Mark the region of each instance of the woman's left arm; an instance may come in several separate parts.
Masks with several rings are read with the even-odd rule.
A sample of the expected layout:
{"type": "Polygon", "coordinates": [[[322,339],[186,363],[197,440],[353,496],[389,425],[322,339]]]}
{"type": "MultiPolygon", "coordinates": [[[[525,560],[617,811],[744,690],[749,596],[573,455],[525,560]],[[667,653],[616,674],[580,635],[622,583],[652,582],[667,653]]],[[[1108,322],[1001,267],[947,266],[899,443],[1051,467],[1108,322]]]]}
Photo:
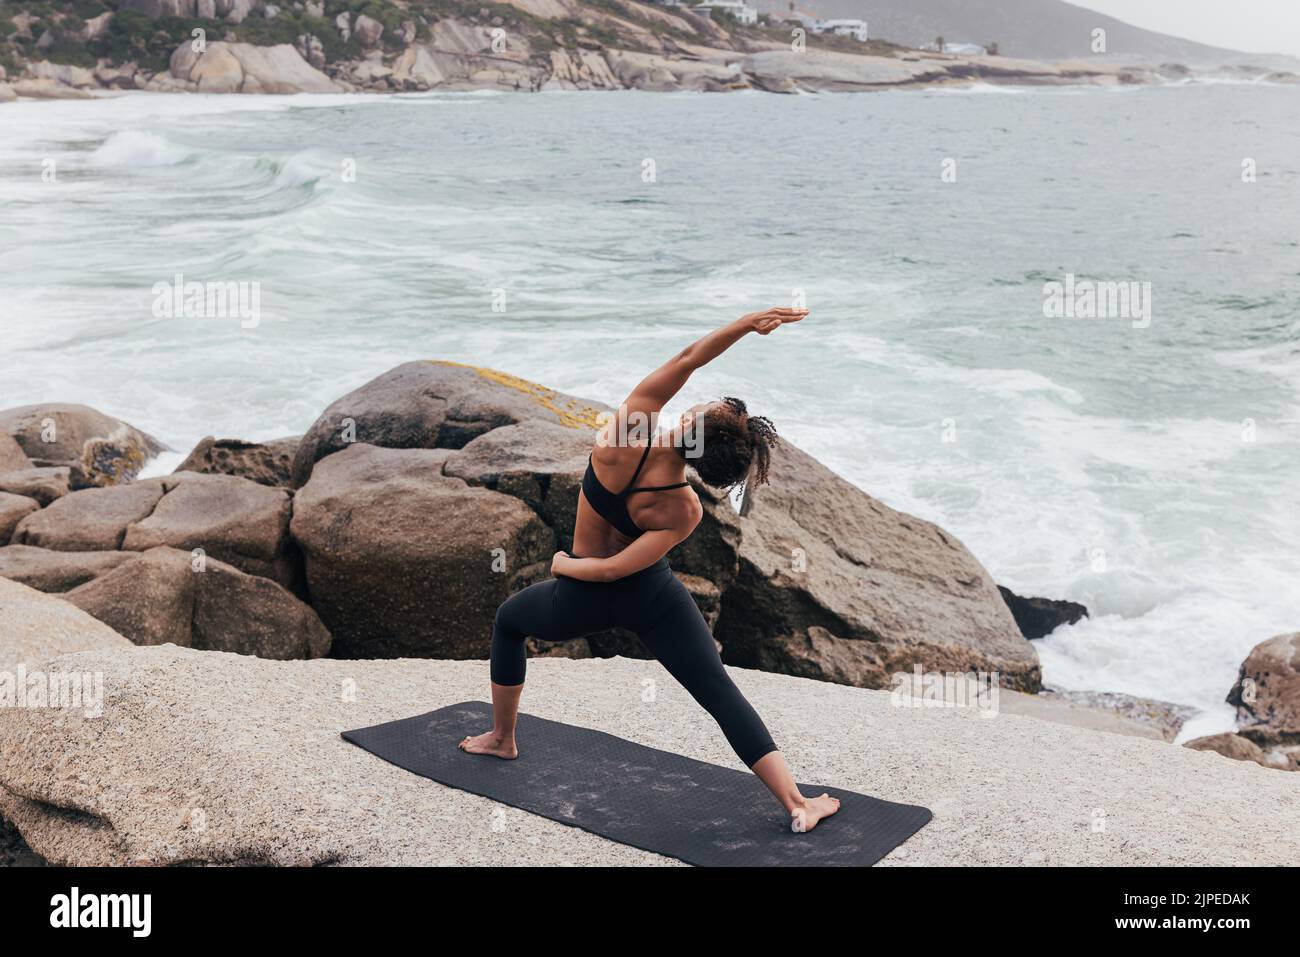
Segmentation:
{"type": "Polygon", "coordinates": [[[690,534],[689,527],[685,532],[675,529],[654,530],[645,532],[622,551],[607,558],[574,558],[563,552],[557,552],[553,558],[551,569],[553,575],[595,582],[610,582],[624,578],[655,563],[690,534]]]}

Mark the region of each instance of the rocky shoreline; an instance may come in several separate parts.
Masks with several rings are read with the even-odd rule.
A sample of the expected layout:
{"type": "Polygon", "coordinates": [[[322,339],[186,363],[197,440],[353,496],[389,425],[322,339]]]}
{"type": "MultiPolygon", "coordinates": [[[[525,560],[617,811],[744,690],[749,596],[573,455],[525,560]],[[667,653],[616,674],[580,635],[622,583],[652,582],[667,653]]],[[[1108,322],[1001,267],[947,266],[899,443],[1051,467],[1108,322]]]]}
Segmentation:
{"type": "MultiPolygon", "coordinates": [[[[440,5],[370,3],[361,14],[330,0],[278,4],[254,0],[125,0],[110,7],[97,0],[84,0],[92,8],[26,10],[20,0],[8,34],[0,32],[0,102],[24,98],[86,98],[126,91],[232,93],[296,93],[598,90],[819,92],[870,91],[978,83],[1126,85],[1186,79],[1193,72],[1179,64],[1118,63],[1110,58],[1048,62],[991,55],[971,56],[908,49],[885,42],[810,35],[791,40],[799,26],[772,18],[752,27],[711,19],[687,8],[621,0],[517,0],[513,4],[444,2],[440,5]]],[[[1300,76],[1261,68],[1239,67],[1226,71],[1234,77],[1296,83],[1300,76]]]]}
{"type": "MultiPolygon", "coordinates": [[[[129,860],[318,863],[333,858],[322,846],[286,859],[260,830],[255,847],[199,853],[182,834],[158,834],[155,816],[131,797],[157,770],[140,765],[181,731],[209,769],[230,760],[223,743],[197,730],[216,720],[186,679],[239,696],[234,677],[247,667],[271,685],[296,674],[318,690],[342,679],[344,698],[364,685],[371,707],[394,708],[377,682],[397,675],[382,659],[434,659],[416,669],[427,681],[480,679],[496,605],[518,588],[547,576],[551,553],[568,548],[585,457],[606,407],[494,370],[436,360],[399,365],[330,405],[304,435],[263,443],[205,438],[171,476],[137,477],[163,445],[141,429],[84,406],[40,405],[0,411],[0,675],[39,669],[59,655],[58,668],[107,674],[105,706],[135,737],[95,758],[114,784],[102,787],[76,770],[100,742],[96,721],[42,708],[0,707],[0,810],[43,856],[60,863],[123,863],[129,860]],[[141,699],[144,676],[158,686],[141,699]]],[[[1000,587],[956,537],[931,523],[890,509],[787,442],[773,461],[771,485],[746,497],[740,509],[692,478],[706,514],[696,534],[669,557],[714,630],[725,663],[771,680],[775,697],[846,685],[887,695],[900,672],[997,673],[1009,715],[1166,744],[1186,715],[1175,706],[1116,695],[1044,695],[1032,638],[1087,613],[1080,605],[1020,597],[1000,587]]],[[[1293,663],[1300,634],[1263,642],[1245,663],[1229,699],[1239,708],[1239,729],[1188,744],[1272,769],[1296,769],[1300,746],[1300,686],[1293,663]]],[[[613,631],[531,651],[587,677],[652,665],[634,635],[613,631]]],[[[270,734],[300,705],[265,691],[241,705],[247,719],[270,734]]],[[[335,731],[299,729],[318,738],[365,722],[343,708],[335,731]]],[[[708,716],[686,709],[679,717],[702,734],[708,716]]],[[[223,800],[195,779],[204,807],[223,800]]]]}

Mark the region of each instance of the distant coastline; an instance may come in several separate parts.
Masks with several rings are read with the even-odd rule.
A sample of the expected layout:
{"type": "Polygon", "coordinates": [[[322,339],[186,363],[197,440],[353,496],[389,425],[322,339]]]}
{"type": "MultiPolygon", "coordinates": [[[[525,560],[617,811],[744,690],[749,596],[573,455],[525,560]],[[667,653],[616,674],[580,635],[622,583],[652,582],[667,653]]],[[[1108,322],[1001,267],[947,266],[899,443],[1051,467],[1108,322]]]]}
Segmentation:
{"type": "Polygon", "coordinates": [[[372,2],[363,14],[315,0],[281,5],[253,0],[123,0],[119,3],[41,4],[18,1],[8,20],[0,23],[0,100],[91,98],[124,91],[282,94],[368,92],[614,90],[676,91],[851,92],[984,84],[1121,86],[1173,82],[1209,75],[1246,81],[1300,82],[1300,74],[1258,66],[1223,66],[1209,73],[1180,64],[1095,58],[1047,60],[999,56],[968,45],[922,50],[806,28],[798,18],[741,24],[719,13],[713,19],[691,8],[621,0],[516,0],[512,5],[442,4],[437,10],[372,2]]]}

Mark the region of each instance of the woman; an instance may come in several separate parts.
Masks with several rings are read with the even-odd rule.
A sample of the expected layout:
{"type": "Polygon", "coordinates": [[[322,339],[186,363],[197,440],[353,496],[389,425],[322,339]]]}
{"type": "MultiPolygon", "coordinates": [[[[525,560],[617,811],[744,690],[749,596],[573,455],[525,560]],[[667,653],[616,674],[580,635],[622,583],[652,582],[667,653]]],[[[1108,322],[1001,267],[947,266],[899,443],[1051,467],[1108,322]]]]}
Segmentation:
{"type": "Polygon", "coordinates": [[[777,308],[749,314],[697,341],[642,380],[599,435],[584,476],[573,537],[574,555],[557,552],[551,565],[554,577],[527,587],[504,602],[497,611],[491,647],[492,731],[463,739],[458,747],[470,753],[516,758],[515,723],[525,677],[527,635],[553,643],[618,626],[635,632],[660,662],[717,721],[731,746],[785,807],[796,832],[805,832],[839,809],[839,801],[827,795],[807,799],[801,793],[762,721],[726,673],[707,625],[690,594],[671,572],[665,555],[690,535],[702,517],[702,505],[684,477],[688,458],[704,483],[728,490],[748,480],[765,483],[775,433],[768,419],[747,415],[745,404],[734,397],[690,408],[666,436],[656,433],[657,416],[694,373],[752,331],[762,335],[807,316],[807,310],[777,308]]]}

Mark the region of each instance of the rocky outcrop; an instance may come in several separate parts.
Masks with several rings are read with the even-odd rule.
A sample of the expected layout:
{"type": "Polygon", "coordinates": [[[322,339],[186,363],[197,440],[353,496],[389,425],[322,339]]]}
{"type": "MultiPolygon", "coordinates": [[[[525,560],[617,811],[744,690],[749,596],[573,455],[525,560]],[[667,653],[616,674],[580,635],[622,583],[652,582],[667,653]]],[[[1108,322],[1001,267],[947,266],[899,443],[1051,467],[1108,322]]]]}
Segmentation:
{"type": "Polygon", "coordinates": [[[1211,751],[1237,761],[1250,761],[1265,767],[1271,767],[1283,770],[1297,770],[1297,760],[1293,757],[1276,753],[1270,755],[1252,741],[1238,734],[1228,732],[1199,738],[1187,742],[1184,746],[1191,749],[1201,751],[1211,751]]]}
{"type": "Polygon", "coordinates": [[[562,48],[549,51],[550,78],[545,83],[544,89],[582,89],[586,90],[619,89],[623,86],[600,51],[587,49],[566,50],[562,48]]]}
{"type": "MultiPolygon", "coordinates": [[[[527,568],[548,558],[555,546],[568,548],[582,470],[604,407],[496,371],[425,361],[398,366],[330,406],[301,441],[294,476],[313,476],[297,497],[291,533],[305,553],[311,599],[346,653],[373,657],[402,654],[466,657],[485,653],[495,606],[519,584],[546,573],[527,568]],[[435,598],[451,596],[454,625],[437,622],[435,598]],[[495,548],[504,563],[488,574],[486,555],[495,548]],[[397,455],[373,447],[440,450],[397,455]],[[331,465],[320,484],[312,473],[331,465]]],[[[745,519],[736,514],[726,497],[693,480],[706,511],[701,526],[670,557],[676,571],[697,581],[696,598],[717,608],[717,632],[726,662],[870,687],[886,687],[893,672],[912,669],[999,672],[1005,686],[1035,692],[1040,680],[1038,660],[984,569],[957,540],[931,524],[887,508],[787,443],[774,458],[772,485],[751,497],[745,519]]],[[[595,653],[636,653],[628,635],[588,638],[595,653]]]]}
{"type": "MultiPolygon", "coordinates": [[[[11,673],[20,665],[31,669],[56,656],[98,649],[127,648],[132,644],[109,627],[68,602],[42,593],[19,583],[0,578],[0,672],[11,673]]],[[[13,711],[14,707],[2,707],[0,712],[13,711]]]]}
{"type": "Polygon", "coordinates": [[[190,85],[196,92],[217,93],[261,93],[274,94],[339,92],[343,89],[326,75],[308,63],[294,46],[286,43],[268,47],[256,46],[248,43],[216,41],[207,44],[203,53],[196,52],[188,41],[175,50],[170,59],[170,76],[179,82],[190,85]]]}
{"type": "Polygon", "coordinates": [[[623,87],[656,92],[680,90],[711,92],[747,87],[749,83],[742,70],[739,56],[718,51],[714,59],[686,59],[658,54],[618,50],[609,52],[607,57],[610,70],[623,87]]]}
{"type": "Polygon", "coordinates": [[[57,64],[42,60],[29,62],[26,66],[26,74],[36,80],[81,89],[89,89],[98,85],[92,70],[69,64],[57,64]]]}
{"type": "Polygon", "coordinates": [[[486,658],[495,608],[528,579],[545,577],[556,544],[553,533],[526,504],[514,498],[442,474],[449,450],[387,449],[359,443],[318,463],[310,481],[296,495],[291,534],[303,551],[310,599],[335,638],[335,655],[354,657],[434,656],[456,658],[486,658]]]}
{"type": "Polygon", "coordinates": [[[364,59],[348,65],[350,79],[359,85],[379,90],[427,90],[431,89],[462,90],[482,88],[504,90],[537,90],[545,78],[546,71],[540,64],[526,35],[518,29],[495,33],[490,25],[468,23],[456,19],[444,18],[426,26],[427,40],[415,42],[415,24],[408,22],[404,38],[405,48],[386,63],[379,50],[370,50],[364,59]]]}
{"type": "Polygon", "coordinates": [[[23,496],[0,492],[0,546],[7,545],[11,538],[14,530],[23,518],[37,510],[40,506],[34,499],[23,496]]]}
{"type": "Polygon", "coordinates": [[[998,589],[1014,618],[1018,627],[1025,638],[1033,640],[1044,637],[1062,625],[1075,623],[1089,614],[1084,605],[1066,600],[1057,600],[1035,597],[1021,597],[1000,584],[998,589]]]}
{"type": "MultiPolygon", "coordinates": [[[[607,407],[499,371],[426,360],[398,366],[331,404],[297,445],[290,476],[296,492],[269,484],[285,480],[289,440],[274,448],[208,438],[187,463],[214,469],[73,492],[19,518],[11,542],[33,549],[0,556],[0,570],[60,591],[106,594],[103,578],[128,572],[91,563],[74,552],[141,552],[165,545],[273,581],[308,600],[333,635],[335,654],[352,657],[422,656],[460,658],[487,656],[494,611],[513,591],[548,574],[551,553],[570,548],[583,468],[607,407]]],[[[697,530],[669,559],[715,630],[725,662],[866,687],[885,687],[898,670],[995,671],[1005,687],[1035,692],[1040,683],[1037,658],[984,569],[954,537],[927,522],[890,510],[787,443],[774,458],[771,485],[747,497],[742,518],[725,496],[690,478],[705,511],[697,530]]],[[[158,618],[120,627],[139,641],[180,641],[177,608],[187,607],[185,594],[167,577],[170,606],[157,597],[158,618]]],[[[566,653],[644,655],[636,636],[615,632],[590,636],[566,653]]]]}
{"type": "MultiPolygon", "coordinates": [[[[425,712],[486,694],[487,668],[481,661],[273,661],[170,646],[91,652],[62,660],[64,667],[104,674],[104,714],[94,720],[72,712],[55,721],[30,709],[0,709],[0,813],[16,824],[34,851],[57,865],[225,864],[492,865],[664,865],[672,861],[427,780],[382,761],[340,739],[339,732],[425,712]],[[468,822],[492,820],[492,840],[468,822]]],[[[1300,858],[1300,814],[1292,778],[1248,763],[1224,761],[1158,742],[1003,714],[990,719],[973,709],[896,708],[890,694],[733,669],[732,676],[800,767],[801,778],[933,809],[935,820],[882,862],[886,865],[1287,865],[1300,858]],[[1223,827],[1221,821],[1239,818],[1248,807],[1252,827],[1223,827]],[[1105,827],[1088,827],[1101,807],[1105,827]]],[[[531,662],[526,711],[729,767],[740,766],[714,723],[652,661],[543,659],[531,662]]]]}
{"type": "Polygon", "coordinates": [[[73,492],[21,521],[11,538],[14,543],[61,551],[142,551],[162,545],[193,551],[226,562],[250,574],[268,577],[293,590],[301,586],[299,562],[288,535],[291,508],[290,493],[234,476],[182,472],[158,479],[143,480],[126,485],[73,492]]]}
{"type": "Polygon", "coordinates": [[[22,98],[31,99],[91,99],[93,94],[87,89],[70,86],[53,79],[28,78],[24,77],[15,80],[9,87],[14,92],[14,99],[22,98]]]}
{"type": "Polygon", "coordinates": [[[1121,693],[1047,688],[1038,696],[1047,699],[1057,699],[1094,712],[1110,712],[1125,720],[1151,729],[1152,733],[1166,741],[1174,741],[1185,722],[1196,715],[1198,709],[1185,705],[1121,693]]]}
{"type": "Polygon", "coordinates": [[[1300,632],[1277,636],[1257,645],[1240,667],[1238,678],[1226,700],[1237,708],[1238,734],[1265,748],[1283,747],[1288,753],[1300,756],[1300,632]]]}
{"type": "Polygon", "coordinates": [[[280,660],[321,657],[330,650],[330,635],[314,611],[271,580],[247,574],[218,560],[195,560],[191,554],[160,546],[136,555],[66,593],[64,598],[139,645],[171,644],[203,650],[217,650],[280,660]]]}
{"type": "MultiPolygon", "coordinates": [[[[338,13],[331,24],[345,50],[313,33],[290,34],[294,42],[265,48],[231,38],[210,42],[201,54],[186,41],[174,51],[168,70],[151,75],[133,63],[115,64],[105,57],[92,69],[40,61],[25,66],[37,72],[0,85],[0,102],[17,98],[89,98],[96,89],[141,89],[153,92],[263,93],[332,92],[357,89],[377,92],[492,89],[506,91],[639,89],[653,91],[716,91],[749,89],[774,92],[853,91],[971,83],[1104,84],[1155,82],[1162,77],[1148,66],[1121,68],[1089,61],[1050,63],[995,57],[963,57],[903,50],[867,55],[815,47],[796,52],[787,43],[734,36],[722,25],[683,9],[673,13],[625,0],[610,0],[597,6],[529,0],[530,5],[555,6],[556,22],[505,20],[500,16],[440,17],[419,27],[411,18],[389,35],[381,21],[366,14],[338,13]]],[[[171,6],[192,7],[187,0],[128,0],[151,16],[172,16],[171,6]]],[[[258,0],[216,0],[216,12],[228,5],[227,20],[238,25],[258,0]]],[[[1273,82],[1293,82],[1294,74],[1276,73],[1267,78],[1273,82]]],[[[270,3],[260,8],[269,19],[278,16],[280,8],[270,3]]],[[[327,30],[321,23],[299,21],[300,29],[327,30]]],[[[197,0],[207,15],[213,13],[211,0],[197,0]]]]}
{"type": "Polygon", "coordinates": [[[807,49],[799,53],[787,48],[762,50],[745,55],[741,61],[741,69],[754,87],[771,92],[821,91],[846,92],[869,90],[892,86],[904,86],[940,80],[947,76],[943,65],[923,58],[906,59],[876,56],[862,56],[825,50],[807,49]]]}
{"type": "Polygon", "coordinates": [[[300,437],[295,436],[272,440],[264,443],[245,442],[237,439],[219,439],[209,436],[201,440],[175,471],[232,475],[272,487],[289,487],[293,460],[300,437]]]}
{"type": "Polygon", "coordinates": [[[113,485],[133,479],[148,460],[165,449],[162,443],[128,424],[84,405],[51,404],[26,406],[0,411],[0,431],[12,436],[36,467],[68,467],[71,488],[76,489],[113,485]]]}

